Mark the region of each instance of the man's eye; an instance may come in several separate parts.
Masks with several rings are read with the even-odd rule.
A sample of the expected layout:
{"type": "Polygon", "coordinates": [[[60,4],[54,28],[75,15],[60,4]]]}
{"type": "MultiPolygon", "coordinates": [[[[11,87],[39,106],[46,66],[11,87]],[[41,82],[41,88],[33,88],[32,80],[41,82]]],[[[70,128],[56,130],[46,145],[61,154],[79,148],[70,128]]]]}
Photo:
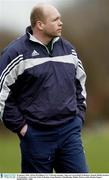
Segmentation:
{"type": "Polygon", "coordinates": [[[55,21],[57,21],[57,19],[52,20],[55,21]]]}

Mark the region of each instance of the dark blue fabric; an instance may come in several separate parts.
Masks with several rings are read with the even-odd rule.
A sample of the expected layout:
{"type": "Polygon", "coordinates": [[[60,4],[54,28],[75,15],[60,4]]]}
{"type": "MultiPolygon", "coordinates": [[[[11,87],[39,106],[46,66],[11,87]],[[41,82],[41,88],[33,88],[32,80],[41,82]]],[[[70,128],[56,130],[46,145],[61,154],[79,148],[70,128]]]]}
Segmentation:
{"type": "Polygon", "coordinates": [[[81,80],[84,77],[85,73],[79,60],[76,56],[74,52],[74,48],[66,39],[60,38],[53,44],[53,48],[51,54],[49,54],[45,46],[37,42],[30,40],[29,33],[31,33],[31,30],[27,29],[27,34],[19,38],[11,43],[5,48],[0,57],[0,88],[1,92],[0,98],[1,100],[0,107],[3,111],[0,115],[0,119],[2,119],[6,127],[12,131],[18,133],[26,123],[33,126],[41,125],[52,126],[57,126],[66,122],[76,115],[79,115],[84,121],[84,115],[86,110],[85,99],[86,98],[83,94],[83,88],[81,84],[81,80]],[[33,63],[33,59],[36,62],[42,62],[46,58],[51,58],[51,60],[40,64],[40,63],[28,68],[25,68],[25,61],[29,64],[33,63]],[[65,62],[63,60],[67,55],[71,55],[71,61],[65,62]],[[78,72],[82,75],[78,80],[76,76],[78,67],[79,68],[78,72]],[[35,56],[32,55],[35,50],[38,54],[35,56]],[[55,60],[56,57],[60,58],[60,61],[55,60]],[[21,74],[17,73],[21,71],[21,74]],[[77,58],[75,62],[75,57],[77,58]],[[54,59],[52,62],[52,57],[54,59]],[[82,72],[80,71],[82,67],[82,72]]]}
{"type": "Polygon", "coordinates": [[[56,128],[48,128],[44,129],[38,128],[37,129],[30,126],[29,127],[24,137],[20,137],[20,141],[22,158],[22,172],[25,173],[52,173],[53,169],[54,168],[57,173],[87,173],[88,171],[83,148],[81,138],[82,121],[80,117],[77,116],[77,117],[73,119],[68,123],[56,128]]]}

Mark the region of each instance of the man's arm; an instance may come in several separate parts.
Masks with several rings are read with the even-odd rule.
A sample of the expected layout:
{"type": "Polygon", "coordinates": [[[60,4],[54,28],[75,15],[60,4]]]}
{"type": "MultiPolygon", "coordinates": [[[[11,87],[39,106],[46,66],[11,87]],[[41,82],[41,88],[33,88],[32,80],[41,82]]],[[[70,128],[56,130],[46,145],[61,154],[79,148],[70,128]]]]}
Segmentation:
{"type": "Polygon", "coordinates": [[[76,73],[76,89],[77,101],[77,105],[79,110],[79,114],[78,114],[82,119],[83,121],[85,117],[84,118],[85,114],[86,108],[86,90],[85,86],[86,78],[86,74],[81,61],[77,58],[77,62],[76,73]]]}
{"type": "Polygon", "coordinates": [[[20,132],[21,130],[24,126],[26,122],[25,121],[22,114],[19,109],[16,102],[15,98],[11,90],[11,85],[14,84],[18,76],[19,69],[19,65],[23,59],[23,55],[19,55],[16,53],[11,49],[10,51],[6,50],[0,57],[0,118],[3,122],[7,128],[14,132],[20,132]]]}

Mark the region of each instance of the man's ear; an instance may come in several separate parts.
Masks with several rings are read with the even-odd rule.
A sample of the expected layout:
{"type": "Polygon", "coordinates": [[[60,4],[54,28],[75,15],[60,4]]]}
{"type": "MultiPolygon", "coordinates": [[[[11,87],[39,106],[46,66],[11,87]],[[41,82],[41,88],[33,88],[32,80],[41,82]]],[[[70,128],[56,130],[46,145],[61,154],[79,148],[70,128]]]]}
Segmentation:
{"type": "Polygon", "coordinates": [[[39,30],[43,30],[44,26],[44,23],[41,21],[37,21],[37,27],[39,30]]]}

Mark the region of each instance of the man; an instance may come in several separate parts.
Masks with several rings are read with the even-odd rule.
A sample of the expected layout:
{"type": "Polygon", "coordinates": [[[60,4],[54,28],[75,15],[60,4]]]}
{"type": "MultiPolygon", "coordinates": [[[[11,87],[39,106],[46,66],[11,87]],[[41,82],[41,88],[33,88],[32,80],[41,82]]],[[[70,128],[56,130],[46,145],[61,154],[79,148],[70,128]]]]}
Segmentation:
{"type": "Polygon", "coordinates": [[[61,38],[62,25],[61,16],[57,9],[54,6],[46,4],[41,4],[34,7],[30,15],[31,26],[26,29],[26,34],[8,45],[4,50],[0,58],[0,106],[1,118],[7,128],[19,135],[21,148],[22,162],[22,173],[51,173],[54,168],[57,173],[86,173],[88,172],[81,139],[81,131],[84,120],[84,116],[86,108],[86,96],[85,85],[86,75],[81,62],[78,58],[74,48],[69,42],[61,38]]]}

